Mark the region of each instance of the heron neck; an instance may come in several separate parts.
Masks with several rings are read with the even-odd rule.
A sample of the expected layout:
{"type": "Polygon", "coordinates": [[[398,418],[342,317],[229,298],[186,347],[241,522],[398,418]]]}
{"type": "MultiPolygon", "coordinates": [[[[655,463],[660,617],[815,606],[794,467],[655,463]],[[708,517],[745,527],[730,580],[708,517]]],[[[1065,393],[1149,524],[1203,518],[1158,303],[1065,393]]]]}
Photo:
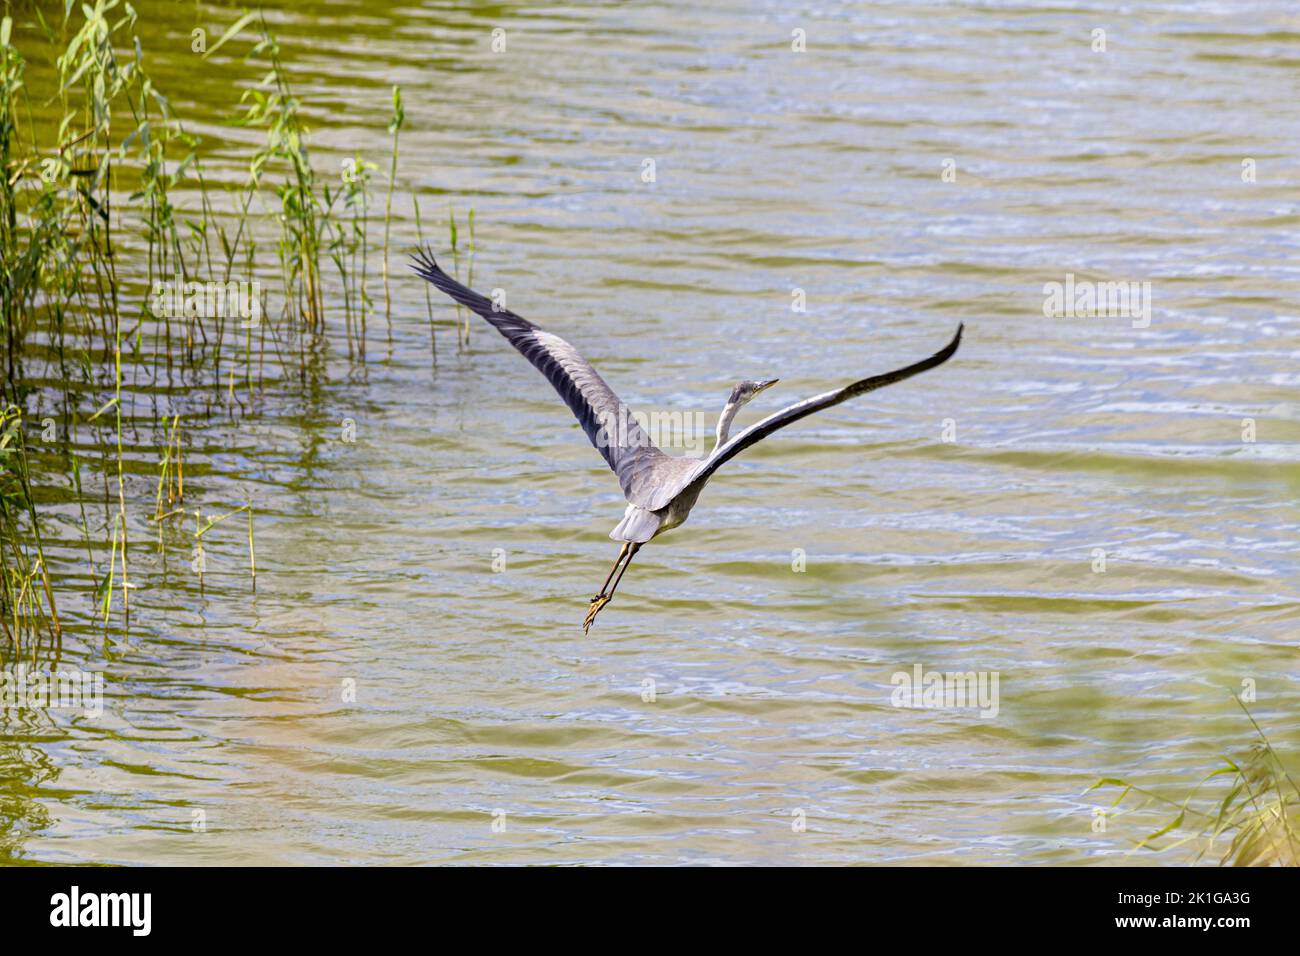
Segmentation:
{"type": "Polygon", "coordinates": [[[739,403],[728,402],[725,406],[719,419],[716,432],[717,441],[715,446],[715,450],[728,440],[730,427],[733,420],[740,407],[739,403]]]}

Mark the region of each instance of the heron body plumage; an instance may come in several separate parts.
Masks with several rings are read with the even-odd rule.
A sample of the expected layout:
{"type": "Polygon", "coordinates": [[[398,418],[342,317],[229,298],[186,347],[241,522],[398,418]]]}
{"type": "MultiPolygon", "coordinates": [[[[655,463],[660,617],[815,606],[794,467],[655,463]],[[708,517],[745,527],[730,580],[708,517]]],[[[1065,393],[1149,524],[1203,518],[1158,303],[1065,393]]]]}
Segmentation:
{"type": "MultiPolygon", "coordinates": [[[[652,511],[636,504],[629,504],[622,519],[609,535],[610,539],[636,543],[644,543],[663,533],[674,529],[684,524],[703,487],[703,482],[687,485],[662,508],[652,511]]],[[[673,462],[683,462],[689,468],[673,468],[680,471],[692,470],[699,464],[695,460],[683,458],[668,458],[673,462]]]]}
{"type": "Polygon", "coordinates": [[[628,504],[622,519],[610,533],[609,537],[614,540],[636,543],[646,543],[660,532],[665,516],[645,509],[635,504],[628,504]]]}
{"type": "Polygon", "coordinates": [[[963,331],[961,324],[949,345],[925,359],[888,373],[872,376],[792,404],[731,436],[730,424],[742,405],[777,381],[744,381],[735,386],[719,421],[716,446],[703,460],[670,456],[654,446],[629,409],[570,343],[505,309],[447,275],[425,249],[414,256],[414,268],[420,276],[494,326],[552,384],[617,477],[628,504],[622,519],[609,535],[624,544],[603,589],[591,602],[583,628],[588,629],[600,609],[608,602],[639,547],[653,538],[685,523],[705,484],[721,465],[771,433],[806,416],[940,365],[958,351],[963,331]]]}

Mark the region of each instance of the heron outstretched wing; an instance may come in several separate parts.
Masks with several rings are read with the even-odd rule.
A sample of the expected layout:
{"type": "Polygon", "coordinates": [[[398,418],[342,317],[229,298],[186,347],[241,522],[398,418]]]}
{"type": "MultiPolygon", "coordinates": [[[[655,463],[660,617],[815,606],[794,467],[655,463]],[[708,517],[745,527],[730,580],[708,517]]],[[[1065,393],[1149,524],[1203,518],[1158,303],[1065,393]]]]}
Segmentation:
{"type": "Polygon", "coordinates": [[[572,411],[590,440],[616,474],[625,495],[631,503],[641,505],[648,492],[645,479],[659,460],[668,457],[655,446],[633,416],[631,411],[570,343],[542,329],[512,312],[498,307],[493,301],[461,284],[443,271],[428,251],[422,250],[413,257],[415,271],[440,290],[488,321],[534,366],[545,376],[572,411]]]}
{"type": "Polygon", "coordinates": [[[773,432],[807,416],[879,388],[901,381],[944,363],[956,352],[960,344],[964,325],[959,324],[958,330],[949,344],[928,358],[897,370],[866,378],[844,387],[823,393],[788,406],[736,434],[688,472],[678,474],[677,480],[659,486],[642,506],[650,510],[656,510],[665,506],[689,486],[703,484],[724,463],[773,432]]]}

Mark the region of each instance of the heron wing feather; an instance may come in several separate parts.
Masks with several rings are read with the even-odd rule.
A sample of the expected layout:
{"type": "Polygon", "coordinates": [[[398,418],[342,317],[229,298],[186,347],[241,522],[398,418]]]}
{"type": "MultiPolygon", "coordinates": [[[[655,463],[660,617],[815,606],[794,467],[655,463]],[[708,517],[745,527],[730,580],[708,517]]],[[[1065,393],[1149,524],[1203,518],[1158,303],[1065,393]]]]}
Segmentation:
{"type": "Polygon", "coordinates": [[[807,416],[866,393],[906,379],[946,362],[959,348],[964,326],[960,325],[950,344],[928,358],[899,369],[860,380],[844,387],[826,392],[790,405],[750,426],[732,437],[687,473],[679,476],[676,482],[662,485],[656,489],[645,506],[652,511],[664,507],[690,486],[706,482],[721,465],[770,434],[807,416]]]}
{"type": "Polygon", "coordinates": [[[643,506],[648,489],[645,478],[658,460],[670,458],[654,446],[629,409],[593,368],[570,343],[508,310],[500,308],[490,299],[470,289],[445,273],[427,251],[422,250],[413,257],[415,271],[445,294],[479,315],[495,328],[535,367],[545,376],[574,414],[589,439],[615,473],[629,502],[643,506]]]}

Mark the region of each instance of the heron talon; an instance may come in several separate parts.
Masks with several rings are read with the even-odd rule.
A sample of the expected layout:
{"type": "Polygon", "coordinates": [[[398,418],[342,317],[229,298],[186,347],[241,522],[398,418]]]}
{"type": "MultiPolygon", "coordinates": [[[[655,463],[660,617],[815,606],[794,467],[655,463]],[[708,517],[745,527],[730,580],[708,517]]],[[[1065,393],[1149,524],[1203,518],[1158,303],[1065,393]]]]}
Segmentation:
{"type": "Polygon", "coordinates": [[[589,633],[590,628],[600,610],[611,600],[611,596],[601,594],[592,599],[583,623],[584,634],[589,633]]]}

